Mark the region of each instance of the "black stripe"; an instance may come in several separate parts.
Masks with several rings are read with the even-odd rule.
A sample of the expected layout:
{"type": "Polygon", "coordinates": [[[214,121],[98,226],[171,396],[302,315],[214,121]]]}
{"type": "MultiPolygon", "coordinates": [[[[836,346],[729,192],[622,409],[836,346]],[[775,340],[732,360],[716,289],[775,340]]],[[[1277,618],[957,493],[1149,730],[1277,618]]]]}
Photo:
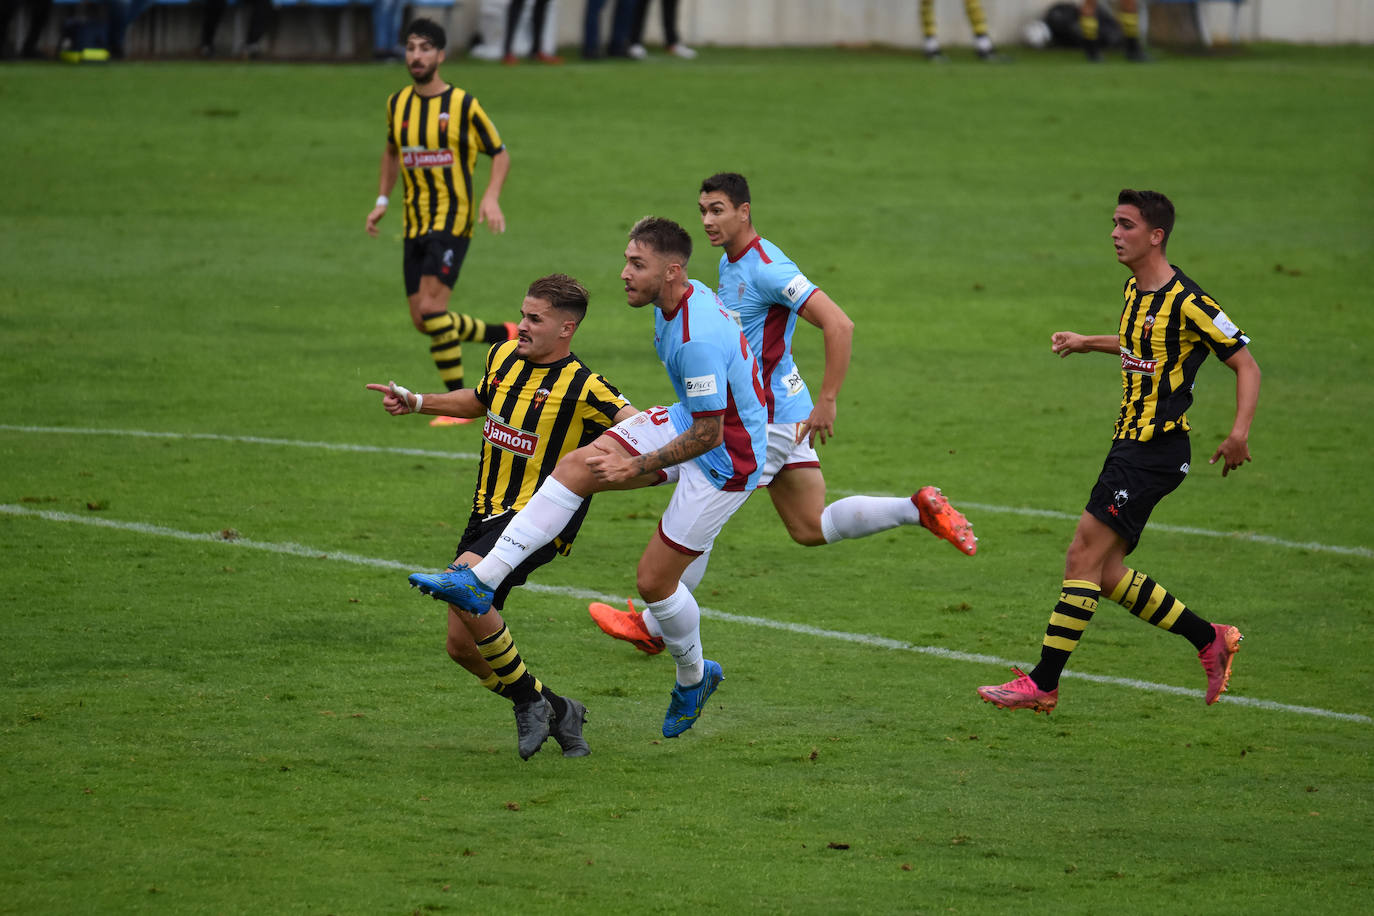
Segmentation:
{"type": "MultiPolygon", "coordinates": [[[[464,93],[459,119],[457,161],[455,165],[460,172],[463,181],[462,200],[466,202],[467,208],[463,229],[461,234],[465,234],[471,230],[475,222],[473,188],[473,178],[469,163],[472,110],[474,99],[470,94],[464,93]]],[[[453,215],[456,221],[456,209],[453,215]]]]}

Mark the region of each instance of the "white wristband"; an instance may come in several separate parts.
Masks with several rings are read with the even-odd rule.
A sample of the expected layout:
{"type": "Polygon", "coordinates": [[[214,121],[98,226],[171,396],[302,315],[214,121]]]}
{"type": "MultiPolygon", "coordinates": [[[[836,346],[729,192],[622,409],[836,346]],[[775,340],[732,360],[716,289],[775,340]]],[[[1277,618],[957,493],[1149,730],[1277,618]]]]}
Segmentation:
{"type": "Polygon", "coordinates": [[[380,195],[376,198],[375,205],[377,207],[383,207],[389,205],[389,197],[386,195],[380,195]]]}

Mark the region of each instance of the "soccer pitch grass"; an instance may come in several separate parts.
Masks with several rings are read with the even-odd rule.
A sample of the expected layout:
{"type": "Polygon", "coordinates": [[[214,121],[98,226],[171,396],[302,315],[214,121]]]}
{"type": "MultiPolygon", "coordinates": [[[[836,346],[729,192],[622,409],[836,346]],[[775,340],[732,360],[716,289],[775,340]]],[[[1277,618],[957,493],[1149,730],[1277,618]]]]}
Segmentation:
{"type": "MultiPolygon", "coordinates": [[[[514,317],[527,282],[552,270],[573,273],[593,291],[576,352],[644,407],[672,396],[652,352],[649,315],[625,308],[617,279],[627,226],[651,211],[687,224],[699,246],[690,273],[713,284],[716,262],[696,223],[695,188],[710,172],[739,169],[752,179],[756,222],[857,320],[855,356],[824,463],[832,496],[942,486],[982,538],[975,559],[911,529],[814,550],[791,545],[765,497],[754,497],[721,537],[701,597],[704,645],[727,676],[696,729],[671,742],[657,737],[672,667],[601,635],[586,617],[586,598],[624,596],[666,493],[598,496],[573,552],[512,597],[506,617],[532,670],[589,707],[590,758],[516,757],[510,711],[444,656],[442,606],[406,590],[404,571],[444,565],[467,517],[479,431],[386,417],[366,381],[438,387],[399,290],[399,211],[388,216],[381,242],[363,234],[384,135],[383,100],[406,80],[402,67],[164,63],[91,69],[17,65],[0,68],[0,151],[12,178],[0,220],[0,406],[3,712],[0,726],[0,911],[22,913],[784,912],[789,913],[1350,913],[1369,907],[1374,820],[1369,461],[1374,398],[1368,294],[1374,50],[1257,48],[1229,56],[1088,67],[1072,54],[1028,54],[997,68],[960,57],[944,68],[892,51],[707,51],[695,63],[503,68],[451,61],[444,74],[480,97],[512,149],[504,237],[478,230],[454,306],[496,320],[514,317]],[[1200,613],[1246,632],[1229,695],[1207,708],[1191,647],[1105,602],[1074,656],[1053,717],[995,710],[973,692],[1035,658],[1075,520],[1104,456],[1120,391],[1113,359],[1051,356],[1049,333],[1114,329],[1124,280],[1107,238],[1117,189],[1164,189],[1180,209],[1169,253],[1250,335],[1265,378],[1249,464],[1225,480],[1207,462],[1233,415],[1233,375],[1211,359],[1198,377],[1192,478],[1162,505],[1133,560],[1200,613]]],[[[817,384],[820,335],[802,332],[798,359],[817,384]]]]}

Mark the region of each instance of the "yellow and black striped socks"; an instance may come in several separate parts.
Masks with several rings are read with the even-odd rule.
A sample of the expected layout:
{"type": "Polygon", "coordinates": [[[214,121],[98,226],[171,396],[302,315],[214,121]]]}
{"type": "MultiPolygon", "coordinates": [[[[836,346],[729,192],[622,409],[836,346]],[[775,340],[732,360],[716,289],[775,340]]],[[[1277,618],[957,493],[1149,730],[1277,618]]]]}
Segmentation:
{"type": "Polygon", "coordinates": [[[484,686],[518,704],[537,701],[543,690],[543,684],[529,672],[520,656],[507,627],[504,623],[497,632],[477,643],[478,650],[491,667],[498,684],[492,685],[487,678],[482,681],[484,686]]]}
{"type": "Polygon", "coordinates": [[[986,16],[982,6],[981,0],[965,0],[964,4],[968,20],[975,37],[986,37],[988,33],[988,26],[986,16]]]}
{"type": "Polygon", "coordinates": [[[1164,630],[1184,636],[1200,651],[1213,641],[1215,633],[1210,624],[1198,616],[1146,574],[1128,568],[1126,574],[1107,596],[1139,618],[1164,630]]]}
{"type": "Polygon", "coordinates": [[[1040,689],[1050,691],[1056,689],[1062,671],[1097,608],[1101,586],[1090,581],[1065,579],[1063,583],[1059,600],[1052,613],[1042,645],[1041,659],[1030,675],[1040,689]]]}
{"type": "Polygon", "coordinates": [[[464,375],[462,360],[462,342],[480,340],[489,344],[507,340],[507,330],[504,324],[487,322],[467,315],[447,311],[422,316],[424,333],[431,338],[430,354],[448,391],[463,388],[464,375]]]}

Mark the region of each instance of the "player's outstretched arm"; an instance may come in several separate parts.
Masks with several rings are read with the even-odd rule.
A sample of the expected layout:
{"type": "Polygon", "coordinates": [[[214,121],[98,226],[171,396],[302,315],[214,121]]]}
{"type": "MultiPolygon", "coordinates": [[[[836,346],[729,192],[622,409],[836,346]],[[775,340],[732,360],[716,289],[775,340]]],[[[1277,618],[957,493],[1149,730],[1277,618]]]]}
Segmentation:
{"type": "Polygon", "coordinates": [[[1119,353],[1119,343],[1117,335],[1084,335],[1068,331],[1062,331],[1051,334],[1051,351],[1063,358],[1073,353],[1099,352],[1119,353]]]}
{"type": "Polygon", "coordinates": [[[368,383],[365,388],[383,393],[383,407],[391,414],[397,416],[412,413],[470,418],[481,417],[485,412],[485,407],[478,399],[474,390],[466,389],[430,394],[415,393],[393,382],[386,384],[368,383]]]}
{"type": "Polygon", "coordinates": [[[798,428],[797,441],[808,436],[813,447],[818,437],[823,445],[834,433],[838,395],[845,379],[851,359],[854,323],[843,310],[825,293],[818,288],[807,301],[801,313],[806,320],[822,330],[824,342],[824,371],[820,389],[817,393],[812,411],[807,420],[798,428]]]}
{"type": "Polygon", "coordinates": [[[1236,373],[1236,411],[1232,429],[1208,462],[1213,465],[1223,458],[1222,477],[1251,459],[1248,447],[1248,435],[1257,406],[1261,379],[1261,373],[1257,363],[1248,348],[1242,348],[1224,363],[1236,373]]]}

